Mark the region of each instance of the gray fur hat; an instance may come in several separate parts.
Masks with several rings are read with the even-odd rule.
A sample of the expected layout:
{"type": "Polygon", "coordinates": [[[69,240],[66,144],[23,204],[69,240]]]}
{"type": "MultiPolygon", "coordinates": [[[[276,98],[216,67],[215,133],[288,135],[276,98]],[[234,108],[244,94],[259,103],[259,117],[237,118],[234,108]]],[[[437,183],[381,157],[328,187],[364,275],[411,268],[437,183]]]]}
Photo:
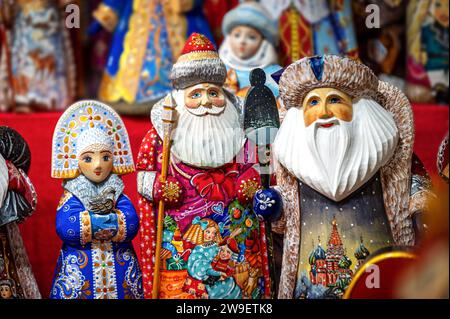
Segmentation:
{"type": "Polygon", "coordinates": [[[187,41],[181,55],[173,66],[170,76],[174,89],[183,89],[201,83],[211,83],[222,86],[225,82],[227,75],[226,67],[220,58],[214,46],[206,36],[194,32],[187,41]]]}
{"type": "Polygon", "coordinates": [[[312,89],[324,87],[332,87],[340,90],[348,94],[353,98],[366,97],[375,97],[378,91],[379,80],[375,74],[365,65],[349,58],[332,55],[322,55],[324,56],[305,57],[293,63],[284,70],[279,80],[280,94],[282,100],[287,108],[301,106],[304,98],[312,89]]]}

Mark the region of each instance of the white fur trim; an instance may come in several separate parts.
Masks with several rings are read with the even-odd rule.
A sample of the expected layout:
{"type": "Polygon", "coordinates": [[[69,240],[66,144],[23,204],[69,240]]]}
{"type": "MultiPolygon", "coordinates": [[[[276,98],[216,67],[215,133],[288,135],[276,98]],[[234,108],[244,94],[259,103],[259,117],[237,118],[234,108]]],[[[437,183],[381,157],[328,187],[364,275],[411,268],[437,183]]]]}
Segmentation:
{"type": "Polygon", "coordinates": [[[185,62],[181,62],[174,64],[170,75],[174,88],[179,89],[183,89],[201,83],[213,83],[222,86],[225,82],[227,75],[226,67],[220,58],[215,59],[211,59],[197,60],[185,62]]]}
{"type": "Polygon", "coordinates": [[[147,199],[151,201],[153,201],[153,188],[156,176],[156,172],[154,171],[140,171],[137,175],[137,187],[138,193],[147,199]]]}

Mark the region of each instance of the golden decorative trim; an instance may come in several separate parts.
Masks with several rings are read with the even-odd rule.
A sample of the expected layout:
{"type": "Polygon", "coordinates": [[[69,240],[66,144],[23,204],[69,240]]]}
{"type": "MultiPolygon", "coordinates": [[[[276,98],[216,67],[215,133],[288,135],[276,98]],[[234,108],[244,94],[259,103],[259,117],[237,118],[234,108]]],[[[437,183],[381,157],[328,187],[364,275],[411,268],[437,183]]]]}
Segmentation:
{"type": "Polygon", "coordinates": [[[396,251],[392,252],[388,252],[377,255],[371,258],[364,263],[358,270],[355,275],[352,279],[349,285],[344,294],[343,299],[351,299],[351,294],[356,284],[359,280],[362,275],[366,273],[367,267],[371,265],[377,264],[385,260],[394,258],[409,259],[415,259],[418,257],[414,254],[409,252],[401,251],[396,251]]]}
{"type": "Polygon", "coordinates": [[[176,0],[174,1],[170,1],[168,2],[173,12],[177,14],[181,14],[186,13],[192,10],[194,5],[194,0],[183,0],[185,1],[180,0],[176,0]]]}
{"type": "Polygon", "coordinates": [[[114,210],[117,215],[118,219],[118,231],[117,233],[112,239],[113,242],[122,242],[125,240],[126,236],[126,223],[125,216],[122,211],[115,209],[117,210],[114,210]]]}
{"type": "Polygon", "coordinates": [[[186,40],[187,32],[187,19],[183,14],[177,13],[170,1],[163,1],[162,4],[163,13],[165,18],[169,44],[172,50],[172,58],[175,62],[183,50],[186,40]]]}
{"type": "Polygon", "coordinates": [[[24,14],[28,15],[32,12],[33,12],[41,10],[47,6],[48,6],[48,4],[47,0],[17,0],[18,4],[21,8],[24,14]]]}
{"type": "Polygon", "coordinates": [[[291,59],[292,61],[296,61],[301,58],[300,53],[301,49],[300,48],[300,35],[298,30],[297,27],[301,28],[303,26],[299,27],[298,25],[302,23],[301,19],[298,12],[295,9],[291,8],[288,13],[288,22],[290,26],[290,34],[291,40],[290,53],[291,59]]]}
{"type": "Polygon", "coordinates": [[[81,174],[80,173],[79,169],[60,170],[56,170],[56,169],[52,171],[51,177],[55,178],[68,179],[77,177],[81,174]]]}
{"type": "Polygon", "coordinates": [[[106,5],[102,2],[97,9],[92,14],[95,19],[98,20],[107,31],[112,32],[113,32],[118,22],[118,16],[116,12],[110,7],[106,5]]]}
{"type": "Polygon", "coordinates": [[[130,164],[132,165],[121,166],[117,166],[113,167],[112,173],[120,175],[131,173],[135,171],[135,169],[134,165],[130,164]]]}
{"type": "Polygon", "coordinates": [[[103,74],[98,92],[99,99],[106,102],[116,102],[120,100],[120,93],[117,89],[118,84],[117,77],[112,77],[105,71],[103,74]]]}
{"type": "Polygon", "coordinates": [[[81,230],[80,237],[80,241],[82,245],[84,245],[90,242],[92,242],[92,233],[91,222],[90,218],[89,211],[84,211],[80,213],[80,232],[81,230]]]}
{"type": "Polygon", "coordinates": [[[178,59],[177,63],[180,63],[194,61],[208,59],[219,59],[219,56],[217,52],[211,51],[198,51],[196,52],[192,52],[187,54],[181,55],[178,59]]]}

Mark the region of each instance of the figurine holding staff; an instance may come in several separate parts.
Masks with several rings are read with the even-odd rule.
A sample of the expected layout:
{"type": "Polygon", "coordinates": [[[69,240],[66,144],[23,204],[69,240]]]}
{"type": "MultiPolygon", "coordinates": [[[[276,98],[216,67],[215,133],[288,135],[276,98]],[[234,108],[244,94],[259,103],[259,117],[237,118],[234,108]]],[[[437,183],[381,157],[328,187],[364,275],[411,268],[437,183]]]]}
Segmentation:
{"type": "Polygon", "coordinates": [[[270,88],[265,85],[266,81],[266,75],[263,69],[256,68],[250,74],[250,79],[251,87],[248,92],[245,100],[244,109],[244,128],[247,138],[257,145],[258,149],[258,153],[259,171],[261,178],[263,189],[258,190],[255,195],[253,201],[253,208],[255,213],[262,218],[262,222],[267,221],[265,225],[268,244],[269,261],[272,267],[271,270],[274,271],[275,267],[273,263],[273,258],[272,254],[273,250],[271,231],[271,222],[279,217],[281,213],[282,200],[278,192],[274,189],[270,189],[270,178],[271,174],[270,155],[271,157],[270,147],[274,140],[280,124],[276,100],[270,88]]]}
{"type": "MultiPolygon", "coordinates": [[[[162,119],[164,128],[163,144],[162,167],[160,178],[161,183],[166,182],[170,156],[170,151],[171,135],[175,118],[175,112],[176,105],[171,93],[166,98],[163,107],[163,115],[162,119]]],[[[152,297],[154,299],[158,298],[159,294],[159,270],[161,251],[164,210],[164,201],[160,201],[158,206],[157,229],[157,234],[155,258],[155,273],[154,273],[152,297]]]]}
{"type": "Polygon", "coordinates": [[[256,157],[254,144],[246,138],[242,124],[241,100],[224,88],[227,71],[214,46],[204,35],[194,33],[188,40],[177,62],[172,69],[171,76],[174,89],[172,95],[175,102],[159,102],[152,108],[150,128],[142,143],[138,157],[138,185],[141,228],[141,260],[145,298],[200,299],[252,299],[271,298],[273,291],[264,225],[253,210],[252,203],[254,195],[261,186],[260,176],[254,166],[256,157]],[[168,155],[167,126],[173,124],[173,113],[168,117],[163,114],[169,104],[176,109],[177,119],[171,134],[170,155],[168,155]]]}

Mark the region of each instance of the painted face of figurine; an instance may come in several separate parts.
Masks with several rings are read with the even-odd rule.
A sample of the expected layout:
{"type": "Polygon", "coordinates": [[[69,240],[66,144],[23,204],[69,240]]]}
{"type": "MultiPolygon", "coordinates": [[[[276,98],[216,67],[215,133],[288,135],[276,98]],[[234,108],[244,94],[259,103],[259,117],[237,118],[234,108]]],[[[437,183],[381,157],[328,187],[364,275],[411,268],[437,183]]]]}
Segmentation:
{"type": "Polygon", "coordinates": [[[82,153],[79,158],[78,164],[82,174],[91,181],[95,183],[100,183],[104,181],[110,174],[113,168],[113,158],[112,153],[108,150],[104,150],[102,151],[87,151],[82,153]]]}
{"type": "Polygon", "coordinates": [[[398,132],[395,121],[391,114],[374,100],[361,98],[353,100],[353,105],[348,105],[347,97],[332,89],[324,89],[314,93],[318,96],[309,95],[300,103],[313,104],[304,108],[293,108],[289,109],[281,125],[273,144],[274,154],[280,163],[298,178],[322,194],[335,201],[339,201],[345,198],[371,178],[373,174],[391,158],[396,147],[398,139],[398,132]],[[306,120],[304,112],[312,112],[306,120]],[[331,105],[328,109],[322,105],[331,105]],[[322,107],[326,111],[319,111],[322,107]]]}
{"type": "Polygon", "coordinates": [[[230,45],[232,50],[235,55],[241,59],[245,60],[249,59],[255,55],[260,47],[263,41],[263,37],[259,31],[251,27],[247,26],[238,26],[233,29],[229,35],[230,39],[230,45]]]}
{"type": "Polygon", "coordinates": [[[184,92],[185,105],[188,111],[193,114],[199,116],[207,114],[212,114],[214,115],[222,113],[226,104],[224,93],[222,88],[216,85],[208,83],[202,83],[186,89],[184,92]]]}
{"type": "Polygon", "coordinates": [[[433,0],[431,6],[431,14],[435,17],[436,21],[444,27],[447,28],[449,25],[449,1],[447,0],[433,0]]]}
{"type": "Polygon", "coordinates": [[[222,260],[229,260],[231,258],[232,254],[232,252],[228,246],[224,245],[225,246],[222,246],[219,252],[219,258],[222,260]]]}
{"type": "Polygon", "coordinates": [[[204,232],[204,242],[210,242],[215,240],[216,239],[217,231],[215,227],[208,227],[204,232]]]}
{"type": "Polygon", "coordinates": [[[0,288],[0,297],[3,299],[10,299],[12,297],[12,293],[11,288],[9,285],[1,285],[0,288]]]}
{"type": "Polygon", "coordinates": [[[318,120],[325,120],[325,124],[321,124],[320,127],[324,128],[328,128],[334,125],[332,121],[326,121],[326,120],[334,118],[344,121],[349,122],[352,120],[353,114],[352,99],[345,93],[336,89],[330,88],[317,88],[319,89],[314,89],[308,93],[303,101],[303,110],[305,127],[307,127],[318,120]]]}

